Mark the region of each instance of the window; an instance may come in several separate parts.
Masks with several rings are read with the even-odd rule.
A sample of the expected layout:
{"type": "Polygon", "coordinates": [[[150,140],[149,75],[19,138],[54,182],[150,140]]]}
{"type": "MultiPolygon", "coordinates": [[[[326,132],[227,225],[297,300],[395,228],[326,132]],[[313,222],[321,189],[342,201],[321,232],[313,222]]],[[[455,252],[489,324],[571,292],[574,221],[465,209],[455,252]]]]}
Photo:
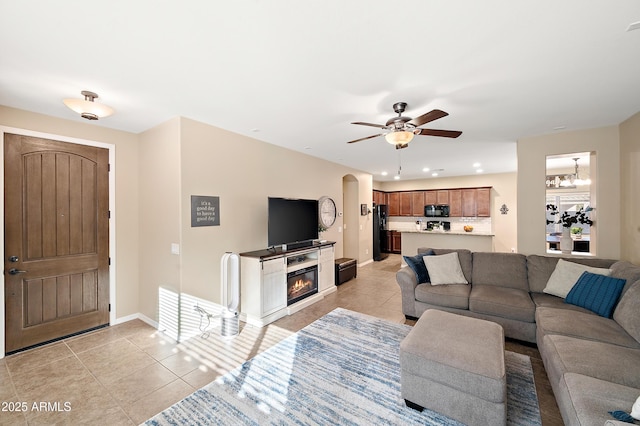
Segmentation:
{"type": "Polygon", "coordinates": [[[564,213],[574,217],[581,212],[587,212],[585,218],[590,218],[590,211],[592,207],[592,202],[595,198],[593,192],[595,188],[591,181],[592,175],[590,166],[594,161],[595,153],[585,152],[581,153],[571,153],[562,155],[546,156],[546,237],[547,251],[551,253],[560,253],[559,241],[564,230],[570,233],[573,243],[572,254],[595,254],[594,239],[592,236],[592,228],[595,224],[591,226],[587,223],[576,223],[565,229],[559,220],[564,213]]]}

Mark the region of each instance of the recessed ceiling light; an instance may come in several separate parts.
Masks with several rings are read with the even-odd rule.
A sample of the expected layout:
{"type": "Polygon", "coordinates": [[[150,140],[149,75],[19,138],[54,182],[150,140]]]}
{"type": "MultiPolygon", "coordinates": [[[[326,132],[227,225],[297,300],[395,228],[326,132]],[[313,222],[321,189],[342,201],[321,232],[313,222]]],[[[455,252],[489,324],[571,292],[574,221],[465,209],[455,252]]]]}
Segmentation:
{"type": "Polygon", "coordinates": [[[631,31],[640,29],[640,21],[639,21],[629,24],[629,25],[626,31],[628,32],[631,31]]]}
{"type": "Polygon", "coordinates": [[[438,173],[437,172],[434,172],[430,175],[434,177],[438,176],[438,173]]]}
{"type": "Polygon", "coordinates": [[[399,180],[400,178],[400,176],[399,175],[395,175],[394,178],[395,180],[399,180]]]}
{"type": "Polygon", "coordinates": [[[557,131],[559,130],[563,130],[566,129],[566,126],[562,125],[561,126],[557,126],[552,129],[557,131]]]}
{"type": "Polygon", "coordinates": [[[381,173],[382,176],[387,176],[388,174],[388,172],[386,171],[384,171],[382,172],[381,173]]]}
{"type": "Polygon", "coordinates": [[[479,173],[483,173],[483,169],[477,169],[476,172],[479,173]]]}
{"type": "Polygon", "coordinates": [[[424,172],[428,172],[431,170],[427,167],[426,167],[421,170],[424,172]]]}
{"type": "Polygon", "coordinates": [[[480,167],[482,165],[478,162],[474,162],[476,163],[473,163],[473,167],[476,168],[480,167]]]}

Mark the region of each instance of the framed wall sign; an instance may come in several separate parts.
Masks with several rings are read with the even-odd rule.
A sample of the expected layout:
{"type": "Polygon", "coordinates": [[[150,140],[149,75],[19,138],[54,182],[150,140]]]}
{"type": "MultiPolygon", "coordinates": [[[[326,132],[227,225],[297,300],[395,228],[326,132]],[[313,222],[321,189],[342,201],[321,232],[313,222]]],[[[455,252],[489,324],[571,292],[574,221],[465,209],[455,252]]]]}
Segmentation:
{"type": "Polygon", "coordinates": [[[201,196],[191,195],[191,227],[214,226],[219,226],[220,224],[219,196],[201,196]]]}

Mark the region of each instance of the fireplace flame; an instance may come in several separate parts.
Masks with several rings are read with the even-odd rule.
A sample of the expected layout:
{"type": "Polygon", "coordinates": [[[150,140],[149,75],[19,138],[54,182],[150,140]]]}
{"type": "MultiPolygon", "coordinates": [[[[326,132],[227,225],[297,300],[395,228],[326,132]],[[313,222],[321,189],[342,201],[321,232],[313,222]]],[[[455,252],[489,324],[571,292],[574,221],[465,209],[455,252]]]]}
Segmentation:
{"type": "Polygon", "coordinates": [[[291,286],[289,290],[289,294],[293,294],[305,289],[311,286],[313,281],[309,280],[297,279],[291,286]]]}

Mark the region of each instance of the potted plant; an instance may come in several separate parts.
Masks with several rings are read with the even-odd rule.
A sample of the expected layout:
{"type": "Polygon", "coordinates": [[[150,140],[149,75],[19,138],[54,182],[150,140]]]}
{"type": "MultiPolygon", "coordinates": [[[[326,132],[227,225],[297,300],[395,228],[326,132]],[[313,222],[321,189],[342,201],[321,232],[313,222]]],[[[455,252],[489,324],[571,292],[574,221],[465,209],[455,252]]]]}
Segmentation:
{"type": "Polygon", "coordinates": [[[576,239],[580,239],[582,236],[583,227],[572,227],[570,228],[572,237],[576,239]]]}
{"type": "MultiPolygon", "coordinates": [[[[593,221],[588,217],[588,213],[593,209],[589,207],[585,210],[584,208],[580,207],[574,214],[567,211],[562,212],[559,218],[552,220],[547,219],[547,224],[561,224],[563,229],[562,236],[560,240],[560,248],[563,253],[571,253],[573,246],[573,242],[571,235],[573,225],[580,224],[592,225],[593,221]]],[[[553,204],[547,204],[546,208],[551,216],[555,216],[559,215],[558,207],[553,204]]],[[[581,235],[582,231],[582,227],[576,227],[581,235]]],[[[577,230],[575,234],[579,234],[577,230]]]]}

